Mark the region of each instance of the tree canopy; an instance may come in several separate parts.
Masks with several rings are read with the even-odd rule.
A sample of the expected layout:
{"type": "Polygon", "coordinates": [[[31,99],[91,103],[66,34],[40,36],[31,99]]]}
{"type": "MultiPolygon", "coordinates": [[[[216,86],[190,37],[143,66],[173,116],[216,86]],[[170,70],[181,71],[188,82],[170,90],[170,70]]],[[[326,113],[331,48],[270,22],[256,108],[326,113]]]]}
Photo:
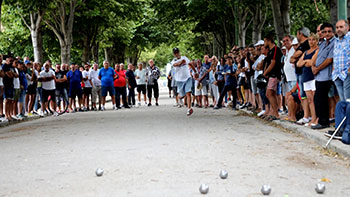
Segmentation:
{"type": "Polygon", "coordinates": [[[330,20],[330,0],[317,1],[313,0],[205,0],[111,0],[107,1],[101,0],[4,0],[1,4],[0,54],[12,53],[18,56],[29,56],[32,60],[41,61],[49,59],[56,63],[63,63],[75,62],[80,64],[87,62],[101,62],[106,59],[113,63],[129,62],[134,64],[153,58],[160,67],[164,67],[172,58],[171,49],[176,46],[180,48],[182,53],[193,59],[200,58],[205,54],[222,56],[230,50],[234,45],[243,46],[254,43],[269,33],[282,34],[289,33],[295,35],[297,29],[303,26],[309,27],[314,32],[318,24],[330,20]],[[276,15],[290,21],[276,21],[276,15]],[[280,30],[276,27],[280,25],[288,25],[280,30]]]}

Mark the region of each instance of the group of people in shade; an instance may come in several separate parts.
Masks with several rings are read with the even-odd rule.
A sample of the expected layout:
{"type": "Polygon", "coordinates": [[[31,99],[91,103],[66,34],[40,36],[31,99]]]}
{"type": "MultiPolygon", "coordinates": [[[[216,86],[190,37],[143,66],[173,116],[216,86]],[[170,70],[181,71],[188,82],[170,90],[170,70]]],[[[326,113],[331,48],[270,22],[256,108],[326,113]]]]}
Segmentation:
{"type": "MultiPolygon", "coordinates": [[[[215,56],[204,55],[204,60],[189,60],[186,56],[181,56],[178,48],[172,49],[175,57],[172,63],[172,68],[168,76],[169,83],[176,97],[176,107],[188,106],[187,115],[192,115],[194,106],[217,109],[227,106],[232,106],[234,110],[247,108],[261,118],[268,121],[281,120],[309,127],[316,130],[328,128],[335,121],[335,128],[340,128],[335,135],[335,139],[341,139],[345,144],[350,144],[350,47],[350,37],[348,20],[339,20],[335,27],[327,22],[321,24],[315,29],[316,33],[311,33],[308,27],[298,28],[296,37],[286,34],[281,41],[281,48],[276,44],[274,36],[268,35],[258,42],[247,47],[240,47],[234,46],[230,52],[219,59],[215,56]]],[[[329,137],[334,134],[335,130],[325,131],[325,135],[329,137]]]]}
{"type": "Polygon", "coordinates": [[[108,61],[104,61],[101,69],[97,63],[80,66],[74,63],[69,64],[57,64],[53,67],[50,59],[42,65],[36,62],[32,63],[27,56],[24,61],[19,57],[14,58],[12,55],[4,56],[4,61],[0,69],[0,122],[6,122],[17,120],[21,120],[26,117],[36,115],[44,116],[50,114],[49,106],[54,117],[63,112],[71,113],[89,111],[105,111],[106,95],[110,95],[114,110],[136,106],[135,89],[138,93],[138,101],[137,105],[141,106],[142,94],[144,104],[148,106],[152,106],[152,95],[155,99],[155,105],[158,106],[159,91],[158,80],[160,76],[160,69],[155,65],[153,60],[148,61],[148,66],[144,68],[143,63],[139,63],[137,70],[132,64],[128,64],[126,71],[123,63],[115,64],[114,70],[110,65],[108,61]],[[147,102],[146,93],[148,98],[148,104],[147,102]]]}

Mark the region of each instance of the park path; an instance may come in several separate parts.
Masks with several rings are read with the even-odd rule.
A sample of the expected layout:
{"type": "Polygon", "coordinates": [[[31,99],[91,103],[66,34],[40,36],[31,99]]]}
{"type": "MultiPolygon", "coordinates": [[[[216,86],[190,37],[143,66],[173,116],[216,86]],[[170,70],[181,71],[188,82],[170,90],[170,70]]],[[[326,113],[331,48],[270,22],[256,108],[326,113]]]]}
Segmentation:
{"type": "Polygon", "coordinates": [[[174,101],[162,94],[159,107],[152,106],[112,111],[110,104],[106,112],[90,112],[67,114],[57,117],[49,117],[21,123],[0,129],[0,196],[201,196],[198,190],[200,183],[207,183],[210,188],[208,196],[261,196],[260,190],[261,184],[270,184],[272,188],[271,196],[317,196],[314,189],[315,184],[323,177],[332,181],[326,184],[327,189],[324,196],[350,196],[350,175],[349,162],[326,154],[315,144],[311,141],[268,125],[254,118],[226,109],[215,111],[211,109],[196,109],[191,117],[185,117],[186,110],[173,107],[174,101]],[[221,180],[218,175],[222,168],[230,172],[227,180],[221,180]],[[96,177],[94,173],[99,166],[105,170],[103,177],[96,177]]]}

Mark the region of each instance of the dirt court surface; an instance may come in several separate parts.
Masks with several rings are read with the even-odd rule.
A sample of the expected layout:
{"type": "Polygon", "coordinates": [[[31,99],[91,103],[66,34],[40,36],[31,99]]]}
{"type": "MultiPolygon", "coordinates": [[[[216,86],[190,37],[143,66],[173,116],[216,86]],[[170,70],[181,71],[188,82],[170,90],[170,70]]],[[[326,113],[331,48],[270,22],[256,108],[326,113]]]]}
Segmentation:
{"type": "Polygon", "coordinates": [[[264,184],[270,184],[272,188],[271,196],[319,196],[313,189],[322,177],[329,179],[331,183],[326,183],[326,193],[322,196],[350,196],[350,176],[349,161],[325,155],[321,149],[313,142],[269,125],[254,118],[242,115],[227,109],[216,111],[212,109],[196,109],[191,117],[186,117],[186,110],[173,107],[174,101],[163,95],[159,107],[153,106],[112,111],[110,103],[105,112],[88,112],[67,114],[57,117],[49,117],[0,128],[0,196],[201,196],[198,189],[201,183],[206,183],[211,187],[207,196],[261,196],[260,187],[264,184]],[[223,169],[227,170],[229,174],[226,180],[220,179],[219,172],[223,169]],[[106,171],[102,177],[95,177],[95,170],[99,167],[106,171]]]}

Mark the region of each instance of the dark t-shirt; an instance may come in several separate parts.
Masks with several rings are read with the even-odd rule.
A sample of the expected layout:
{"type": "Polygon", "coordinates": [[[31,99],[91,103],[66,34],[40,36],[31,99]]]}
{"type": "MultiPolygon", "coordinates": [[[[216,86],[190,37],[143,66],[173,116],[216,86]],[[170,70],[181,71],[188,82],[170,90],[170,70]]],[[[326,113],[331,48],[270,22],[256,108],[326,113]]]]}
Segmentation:
{"type": "Polygon", "coordinates": [[[71,71],[67,72],[66,77],[67,75],[67,80],[68,80],[70,85],[70,89],[81,89],[81,84],[80,84],[82,80],[82,73],[78,70],[73,71],[75,72],[71,71]]]}
{"type": "MultiPolygon", "coordinates": [[[[297,51],[301,51],[303,53],[308,50],[310,49],[310,47],[308,41],[309,40],[305,40],[304,42],[300,44],[300,46],[295,50],[297,51]]],[[[298,74],[302,74],[302,70],[304,70],[300,67],[297,67],[295,63],[295,73],[298,74]]],[[[298,61],[297,59],[296,63],[298,61]]]]}
{"type": "Polygon", "coordinates": [[[275,59],[275,65],[271,71],[267,74],[269,78],[270,77],[274,77],[273,78],[277,77],[280,81],[281,79],[281,74],[282,64],[281,59],[283,55],[283,54],[280,48],[276,46],[275,46],[270,50],[269,51],[267,55],[267,59],[265,59],[265,61],[267,68],[269,67],[273,59],[274,61],[275,59]]]}
{"type": "Polygon", "coordinates": [[[126,71],[125,75],[128,80],[129,85],[133,88],[135,88],[137,86],[135,76],[133,71],[129,70],[127,71],[126,71]]]}
{"type": "MultiPolygon", "coordinates": [[[[4,86],[7,88],[14,88],[13,79],[14,78],[10,78],[5,74],[4,78],[3,79],[4,86]]],[[[12,65],[10,64],[4,64],[2,68],[4,72],[5,73],[9,71],[14,71],[14,69],[12,65]]]]}
{"type": "MultiPolygon", "coordinates": [[[[57,71],[59,72],[55,72],[56,79],[60,79],[65,78],[63,77],[67,74],[66,73],[65,71],[57,71]]],[[[56,82],[56,89],[60,89],[60,90],[67,87],[67,86],[66,82],[56,82]]]]}

